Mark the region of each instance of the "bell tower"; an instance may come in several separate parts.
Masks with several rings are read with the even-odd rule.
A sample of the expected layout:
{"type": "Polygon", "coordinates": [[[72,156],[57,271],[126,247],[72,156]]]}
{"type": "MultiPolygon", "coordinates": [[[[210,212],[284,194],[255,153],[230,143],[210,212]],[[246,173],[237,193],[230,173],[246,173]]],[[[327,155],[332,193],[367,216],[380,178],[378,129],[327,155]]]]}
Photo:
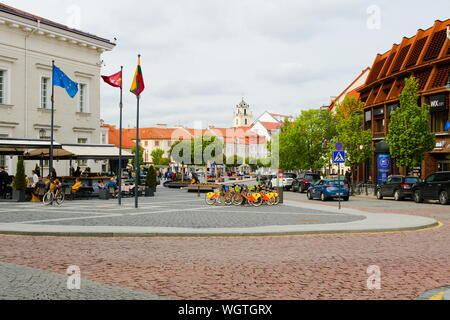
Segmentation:
{"type": "Polygon", "coordinates": [[[233,128],[236,128],[249,126],[253,124],[253,115],[251,111],[250,110],[250,106],[245,102],[243,98],[240,104],[236,106],[236,110],[234,114],[234,117],[233,128]]]}

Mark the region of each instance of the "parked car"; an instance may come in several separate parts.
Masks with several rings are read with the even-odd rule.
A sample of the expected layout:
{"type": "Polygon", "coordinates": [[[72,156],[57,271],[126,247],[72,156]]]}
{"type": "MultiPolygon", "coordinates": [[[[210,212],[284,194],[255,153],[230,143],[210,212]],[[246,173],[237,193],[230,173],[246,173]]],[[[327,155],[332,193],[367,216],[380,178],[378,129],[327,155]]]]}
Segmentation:
{"type": "Polygon", "coordinates": [[[401,201],[407,198],[413,198],[413,194],[412,192],[413,188],[416,184],[420,182],[420,180],[418,177],[396,176],[390,176],[387,181],[383,184],[378,186],[376,191],[377,199],[381,200],[385,197],[393,197],[397,201],[401,201]]]}
{"type": "MultiPolygon", "coordinates": [[[[297,177],[297,175],[292,173],[285,173],[284,172],[282,181],[284,189],[287,190],[291,190],[294,179],[298,178],[297,177]]],[[[273,187],[277,187],[278,180],[277,176],[274,176],[271,181],[269,186],[272,188],[273,187]]]]}
{"type": "Polygon", "coordinates": [[[450,204],[450,172],[438,172],[440,173],[435,173],[429,176],[424,180],[421,181],[414,186],[412,192],[415,203],[421,203],[425,201],[432,200],[438,200],[442,205],[446,205],[450,204]]]}
{"type": "Polygon", "coordinates": [[[308,173],[301,173],[293,182],[292,187],[292,191],[295,192],[305,193],[311,186],[321,179],[321,175],[320,174],[308,173]]]}
{"type": "Polygon", "coordinates": [[[323,201],[327,201],[331,199],[336,199],[340,198],[345,201],[349,201],[350,196],[349,187],[343,179],[337,180],[339,179],[322,179],[315,184],[310,187],[307,192],[307,196],[309,200],[319,199],[323,201]]]}

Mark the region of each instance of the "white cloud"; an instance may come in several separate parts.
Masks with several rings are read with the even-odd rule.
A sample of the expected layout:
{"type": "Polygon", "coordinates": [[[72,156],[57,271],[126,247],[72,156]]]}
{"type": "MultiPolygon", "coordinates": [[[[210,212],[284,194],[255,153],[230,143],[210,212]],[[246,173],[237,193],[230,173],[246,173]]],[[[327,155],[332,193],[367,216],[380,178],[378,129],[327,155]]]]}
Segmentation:
{"type": "MultiPolygon", "coordinates": [[[[82,0],[58,1],[44,0],[33,2],[26,0],[3,1],[18,8],[64,23],[67,19],[66,8],[74,4],[80,6],[82,13],[82,30],[111,39],[115,37],[119,40],[117,48],[103,57],[107,65],[102,72],[108,74],[116,73],[122,64],[125,68],[125,88],[130,87],[138,53],[142,53],[142,65],[147,88],[142,98],[142,125],[149,126],[159,123],[178,124],[191,124],[196,120],[218,126],[230,126],[235,106],[244,95],[256,115],[267,110],[285,114],[297,114],[301,108],[313,108],[329,102],[330,97],[338,94],[366,67],[371,65],[377,53],[389,50],[394,42],[400,42],[402,37],[414,35],[417,29],[431,27],[435,19],[446,19],[450,10],[450,2],[446,0],[427,2],[416,0],[317,0],[313,1],[295,0],[198,0],[100,1],[82,0]],[[372,5],[380,6],[382,19],[381,29],[374,31],[367,28],[367,8],[372,5]]],[[[102,84],[102,118],[111,123],[118,123],[117,90],[102,84]]],[[[132,125],[135,121],[135,98],[130,94],[125,94],[125,123],[132,125]]]]}

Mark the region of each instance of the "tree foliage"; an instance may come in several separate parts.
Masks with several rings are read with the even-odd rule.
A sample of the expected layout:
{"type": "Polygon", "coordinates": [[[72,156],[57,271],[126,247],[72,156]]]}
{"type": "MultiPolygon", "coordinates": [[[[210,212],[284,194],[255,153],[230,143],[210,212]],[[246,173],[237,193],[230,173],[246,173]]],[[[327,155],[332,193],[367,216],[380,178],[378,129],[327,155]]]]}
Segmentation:
{"type": "Polygon", "coordinates": [[[364,130],[364,104],[359,99],[350,96],[346,96],[343,102],[337,105],[335,115],[337,126],[337,135],[338,139],[343,145],[346,152],[346,165],[354,169],[361,164],[372,157],[373,153],[372,138],[372,134],[371,130],[364,130]]]}
{"type": "Polygon", "coordinates": [[[151,165],[147,173],[146,180],[146,187],[153,189],[155,189],[157,186],[157,182],[156,171],[154,167],[152,166],[151,165]]]}
{"type": "Polygon", "coordinates": [[[153,164],[156,165],[162,165],[162,164],[164,157],[164,155],[165,151],[159,148],[154,150],[153,150],[151,154],[153,164]]]}
{"type": "Polygon", "coordinates": [[[19,156],[17,164],[16,174],[14,178],[13,185],[13,189],[19,191],[25,191],[27,186],[26,181],[25,173],[24,160],[23,156],[19,156]]]}
{"type": "MultiPolygon", "coordinates": [[[[139,147],[139,166],[142,167],[144,166],[144,149],[141,147],[139,147]]],[[[136,161],[134,156],[132,160],[131,159],[131,163],[134,169],[135,167],[136,169],[136,161]]],[[[134,155],[136,155],[136,148],[133,148],[131,152],[134,155]]]]}
{"type": "Polygon", "coordinates": [[[389,133],[386,140],[390,147],[391,156],[395,159],[398,166],[409,168],[420,166],[424,158],[424,153],[434,150],[436,142],[435,136],[431,131],[429,126],[430,106],[426,105],[419,106],[418,99],[419,84],[417,79],[412,77],[405,80],[405,86],[400,96],[400,106],[391,114],[391,118],[389,126],[389,133]]]}
{"type": "Polygon", "coordinates": [[[323,148],[323,141],[326,140],[330,141],[336,134],[336,125],[335,120],[331,111],[321,109],[319,110],[315,109],[301,112],[300,116],[294,121],[286,121],[281,130],[279,136],[275,136],[272,142],[272,149],[278,139],[279,157],[280,168],[284,170],[299,170],[320,169],[326,164],[327,152],[323,148]]]}

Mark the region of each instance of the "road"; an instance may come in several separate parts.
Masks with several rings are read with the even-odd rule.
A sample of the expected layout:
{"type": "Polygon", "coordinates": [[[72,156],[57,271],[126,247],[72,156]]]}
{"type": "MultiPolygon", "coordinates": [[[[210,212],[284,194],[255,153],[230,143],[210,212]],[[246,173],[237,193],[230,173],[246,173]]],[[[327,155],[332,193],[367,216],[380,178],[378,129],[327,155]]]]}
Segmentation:
{"type": "MultiPolygon", "coordinates": [[[[416,204],[411,202],[379,201],[369,198],[354,198],[344,205],[368,212],[396,213],[432,217],[443,223],[443,227],[419,231],[370,234],[346,234],[266,237],[160,238],[75,238],[51,237],[0,236],[0,262],[66,275],[67,266],[80,266],[82,279],[113,287],[173,299],[382,299],[415,299],[426,291],[450,285],[450,206],[445,207],[434,204],[416,204]],[[367,290],[367,268],[374,265],[381,269],[381,290],[367,290]]],[[[286,193],[284,198],[301,203],[308,202],[305,195],[286,193]]],[[[316,201],[322,205],[337,207],[337,203],[323,203],[316,201]]]]}

